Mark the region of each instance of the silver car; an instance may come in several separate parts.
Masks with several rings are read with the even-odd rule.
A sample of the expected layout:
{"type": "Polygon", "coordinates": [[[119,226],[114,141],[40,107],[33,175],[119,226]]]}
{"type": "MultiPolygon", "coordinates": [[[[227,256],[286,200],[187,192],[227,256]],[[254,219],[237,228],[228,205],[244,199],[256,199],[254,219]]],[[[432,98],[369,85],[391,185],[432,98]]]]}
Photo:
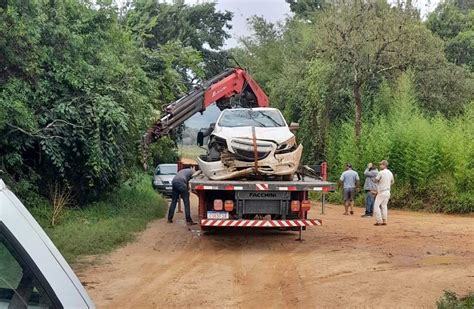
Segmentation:
{"type": "Polygon", "coordinates": [[[172,181],[174,177],[177,173],[177,164],[159,164],[156,168],[154,173],[153,180],[153,188],[159,192],[165,195],[171,196],[172,192],[172,181]]]}
{"type": "Polygon", "coordinates": [[[18,198],[8,189],[0,178],[0,308],[96,308],[81,283],[68,264],[49,238],[18,198]]]}

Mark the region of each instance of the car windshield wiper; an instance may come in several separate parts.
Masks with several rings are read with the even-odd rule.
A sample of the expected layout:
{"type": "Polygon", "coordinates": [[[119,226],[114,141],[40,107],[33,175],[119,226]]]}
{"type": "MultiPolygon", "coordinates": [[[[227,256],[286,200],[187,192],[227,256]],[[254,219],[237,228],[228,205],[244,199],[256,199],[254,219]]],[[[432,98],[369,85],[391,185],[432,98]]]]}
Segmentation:
{"type": "Polygon", "coordinates": [[[269,119],[276,125],[279,127],[283,126],[282,125],[270,116],[266,114],[265,113],[260,111],[259,113],[265,117],[269,119]]]}
{"type": "Polygon", "coordinates": [[[260,125],[260,127],[265,127],[267,126],[263,123],[257,120],[252,114],[252,110],[248,110],[248,114],[249,116],[252,120],[260,125]]]}

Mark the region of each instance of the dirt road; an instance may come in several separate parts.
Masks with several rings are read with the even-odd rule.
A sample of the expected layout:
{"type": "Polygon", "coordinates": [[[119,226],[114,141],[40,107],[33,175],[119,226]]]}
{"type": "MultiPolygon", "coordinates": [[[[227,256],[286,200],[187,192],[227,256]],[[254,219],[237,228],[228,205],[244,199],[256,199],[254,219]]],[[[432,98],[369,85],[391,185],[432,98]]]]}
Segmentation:
{"type": "Polygon", "coordinates": [[[341,206],[328,206],[327,215],[322,216],[314,208],[310,215],[323,219],[323,227],[313,227],[304,233],[305,242],[295,242],[296,232],[234,230],[202,235],[197,230],[187,231],[182,215],[178,215],[174,224],[167,224],[165,220],[157,220],[134,242],[101,259],[98,263],[85,269],[79,269],[79,275],[99,308],[199,307],[246,307],[253,308],[298,307],[433,307],[444,289],[464,293],[474,290],[474,217],[459,217],[399,211],[390,211],[389,226],[375,227],[371,219],[359,218],[360,209],[355,216],[342,216],[341,206]]]}

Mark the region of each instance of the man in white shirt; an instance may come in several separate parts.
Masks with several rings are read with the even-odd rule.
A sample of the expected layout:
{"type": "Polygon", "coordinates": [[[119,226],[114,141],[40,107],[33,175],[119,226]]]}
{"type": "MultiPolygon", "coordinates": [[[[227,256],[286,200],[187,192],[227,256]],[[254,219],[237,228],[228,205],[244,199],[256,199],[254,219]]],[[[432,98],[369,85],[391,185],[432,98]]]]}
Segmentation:
{"type": "Polygon", "coordinates": [[[387,208],[388,202],[390,198],[390,191],[391,187],[394,183],[394,178],[392,172],[388,168],[388,161],[383,159],[380,163],[380,171],[374,180],[377,185],[377,195],[375,199],[374,206],[374,214],[377,222],[373,225],[379,226],[380,225],[387,225],[387,208]]]}

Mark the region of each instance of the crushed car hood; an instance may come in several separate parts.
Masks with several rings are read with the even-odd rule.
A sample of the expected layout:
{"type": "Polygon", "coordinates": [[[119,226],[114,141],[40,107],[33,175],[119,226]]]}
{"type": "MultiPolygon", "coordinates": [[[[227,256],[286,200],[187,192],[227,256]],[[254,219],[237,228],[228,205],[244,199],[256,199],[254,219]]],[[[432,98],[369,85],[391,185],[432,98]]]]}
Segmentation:
{"type": "MultiPolygon", "coordinates": [[[[264,140],[273,141],[280,144],[286,141],[295,135],[289,131],[287,127],[255,127],[256,134],[256,138],[260,140],[264,140]]],[[[220,127],[212,133],[214,135],[227,140],[234,138],[252,138],[252,127],[220,127]]]]}

